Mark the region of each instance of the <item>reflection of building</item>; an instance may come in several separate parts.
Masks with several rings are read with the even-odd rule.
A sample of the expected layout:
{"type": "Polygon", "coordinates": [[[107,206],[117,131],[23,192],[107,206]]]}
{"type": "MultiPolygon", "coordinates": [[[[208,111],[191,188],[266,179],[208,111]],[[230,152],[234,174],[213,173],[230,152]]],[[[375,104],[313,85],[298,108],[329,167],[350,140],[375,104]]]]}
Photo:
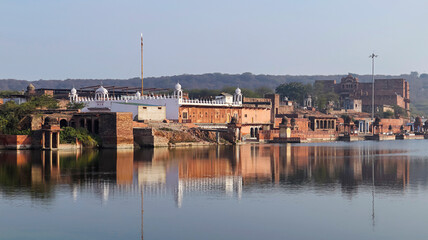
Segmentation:
{"type": "MultiPolygon", "coordinates": [[[[369,145],[354,145],[357,147],[272,145],[244,145],[237,147],[214,147],[189,149],[156,149],[148,151],[127,151],[105,150],[99,152],[88,152],[81,155],[75,152],[49,151],[38,152],[32,151],[0,152],[0,169],[15,169],[9,172],[17,175],[12,177],[21,183],[0,182],[0,190],[9,185],[24,189],[41,185],[52,186],[43,190],[45,195],[49,195],[56,183],[74,185],[78,183],[79,188],[87,188],[99,193],[101,198],[107,201],[110,195],[122,189],[137,191],[143,190],[146,195],[172,194],[178,206],[184,203],[187,194],[198,193],[210,194],[211,193],[240,198],[246,190],[260,187],[267,183],[286,189],[291,185],[298,187],[318,185],[321,189],[340,186],[342,191],[351,194],[357,191],[360,185],[371,186],[373,169],[376,188],[386,188],[390,191],[401,191],[408,185],[413,173],[420,179],[423,174],[418,173],[420,167],[427,168],[424,162],[410,160],[406,153],[399,155],[400,150],[374,148],[369,145]],[[81,171],[82,175],[75,173],[81,171]]],[[[415,184],[428,184],[428,177],[424,181],[416,180],[415,184]]],[[[73,190],[73,193],[77,199],[78,191],[73,190]]]]}

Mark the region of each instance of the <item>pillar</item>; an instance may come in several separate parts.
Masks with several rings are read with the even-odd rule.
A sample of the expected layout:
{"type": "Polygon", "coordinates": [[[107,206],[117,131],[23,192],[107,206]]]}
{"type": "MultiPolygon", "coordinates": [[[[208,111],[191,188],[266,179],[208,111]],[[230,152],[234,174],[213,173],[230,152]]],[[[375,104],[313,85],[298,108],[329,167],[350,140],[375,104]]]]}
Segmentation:
{"type": "Polygon", "coordinates": [[[50,137],[49,140],[49,149],[52,149],[52,141],[53,133],[51,132],[49,132],[50,137]]]}
{"type": "Polygon", "coordinates": [[[61,133],[57,132],[56,133],[57,138],[56,136],[57,144],[56,148],[59,149],[60,143],[60,134],[61,133]]]}
{"type": "Polygon", "coordinates": [[[46,148],[45,147],[45,134],[47,133],[43,132],[42,133],[42,149],[46,148]]]}

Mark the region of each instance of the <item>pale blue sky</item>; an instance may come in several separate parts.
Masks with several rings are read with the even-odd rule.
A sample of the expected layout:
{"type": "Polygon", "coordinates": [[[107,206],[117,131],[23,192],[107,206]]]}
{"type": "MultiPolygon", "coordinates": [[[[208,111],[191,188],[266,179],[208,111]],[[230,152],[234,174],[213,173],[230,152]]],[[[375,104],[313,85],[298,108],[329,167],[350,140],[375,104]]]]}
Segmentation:
{"type": "Polygon", "coordinates": [[[182,74],[194,74],[211,72],[234,73],[251,72],[257,74],[344,74],[348,72],[363,74],[370,73],[371,67],[369,56],[373,50],[378,54],[376,72],[384,74],[407,73],[411,71],[428,72],[427,62],[428,56],[428,1],[360,0],[356,1],[334,0],[255,1],[247,0],[219,0],[213,1],[163,0],[115,0],[0,0],[0,79],[13,78],[29,80],[79,78],[127,78],[140,76],[140,32],[144,35],[144,44],[145,77],[182,74]]]}

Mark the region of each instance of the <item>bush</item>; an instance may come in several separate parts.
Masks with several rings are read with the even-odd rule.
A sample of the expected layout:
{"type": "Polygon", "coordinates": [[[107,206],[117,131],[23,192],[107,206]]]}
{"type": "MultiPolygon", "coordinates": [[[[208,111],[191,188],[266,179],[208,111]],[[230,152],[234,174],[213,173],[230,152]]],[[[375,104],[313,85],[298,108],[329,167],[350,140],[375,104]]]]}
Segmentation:
{"type": "Polygon", "coordinates": [[[159,130],[166,131],[173,131],[173,129],[165,127],[161,127],[160,129],[159,127],[159,130]]]}
{"type": "Polygon", "coordinates": [[[68,103],[67,105],[67,109],[71,110],[75,110],[82,109],[86,106],[85,103],[68,103]]]}
{"type": "Polygon", "coordinates": [[[68,127],[64,127],[61,132],[60,135],[60,142],[63,143],[75,143],[76,139],[81,142],[83,146],[90,147],[97,147],[99,146],[101,142],[98,136],[91,135],[86,129],[82,128],[74,129],[76,128],[68,127]]]}

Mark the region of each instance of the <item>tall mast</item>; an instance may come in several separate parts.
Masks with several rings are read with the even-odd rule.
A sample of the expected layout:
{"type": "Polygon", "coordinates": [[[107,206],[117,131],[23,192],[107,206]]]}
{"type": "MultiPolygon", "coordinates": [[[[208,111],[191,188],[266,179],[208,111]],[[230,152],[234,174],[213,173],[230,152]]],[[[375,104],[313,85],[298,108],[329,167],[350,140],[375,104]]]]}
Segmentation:
{"type": "Polygon", "coordinates": [[[141,95],[143,95],[144,86],[143,83],[143,36],[141,32],[141,95]]]}
{"type": "Polygon", "coordinates": [[[375,87],[374,70],[374,59],[379,56],[377,55],[376,55],[373,53],[368,57],[372,58],[372,115],[371,113],[372,123],[374,120],[374,116],[375,108],[374,110],[375,100],[375,95],[374,90],[375,92],[375,87]]]}

